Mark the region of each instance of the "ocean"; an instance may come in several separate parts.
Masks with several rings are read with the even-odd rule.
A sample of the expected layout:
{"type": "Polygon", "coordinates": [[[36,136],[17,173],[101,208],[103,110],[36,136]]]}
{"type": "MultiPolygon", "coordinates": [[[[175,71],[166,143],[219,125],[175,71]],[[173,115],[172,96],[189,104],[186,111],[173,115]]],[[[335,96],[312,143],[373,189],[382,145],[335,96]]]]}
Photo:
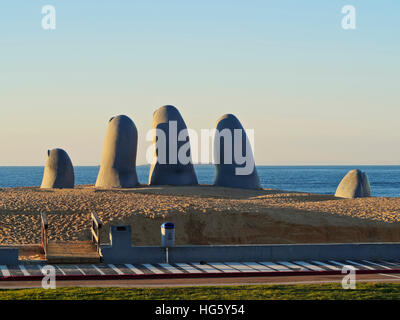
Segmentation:
{"type": "MultiPolygon", "coordinates": [[[[351,169],[358,168],[367,173],[370,181],[373,196],[400,197],[400,166],[257,166],[258,173],[260,177],[261,183],[264,188],[273,188],[291,191],[309,192],[323,194],[334,194],[339,183],[345,174],[351,169]]],[[[44,168],[42,167],[0,167],[0,188],[11,187],[40,186],[44,168]]],[[[77,185],[82,184],[93,184],[95,183],[99,167],[95,166],[77,166],[75,169],[75,182],[77,185]]],[[[204,184],[212,184],[214,173],[214,167],[211,165],[195,165],[199,183],[204,184]]],[[[148,182],[149,166],[138,166],[137,170],[139,181],[144,184],[148,182]]]]}

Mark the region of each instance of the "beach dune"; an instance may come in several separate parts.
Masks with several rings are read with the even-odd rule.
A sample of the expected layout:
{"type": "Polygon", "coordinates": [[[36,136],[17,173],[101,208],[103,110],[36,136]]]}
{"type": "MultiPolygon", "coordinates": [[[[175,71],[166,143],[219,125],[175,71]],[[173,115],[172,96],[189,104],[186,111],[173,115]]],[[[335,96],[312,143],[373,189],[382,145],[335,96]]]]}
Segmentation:
{"type": "Polygon", "coordinates": [[[96,211],[105,224],[102,235],[103,242],[109,242],[109,227],[113,224],[128,224],[132,226],[133,245],[160,245],[160,225],[167,220],[176,224],[176,244],[259,244],[345,242],[363,242],[400,241],[400,198],[379,198],[341,199],[333,196],[291,192],[270,189],[248,190],[200,185],[187,187],[155,186],[143,186],[132,189],[120,189],[106,190],[96,189],[92,186],[78,186],[74,189],[42,189],[35,187],[13,188],[0,189],[0,221],[1,227],[0,244],[31,243],[40,243],[40,226],[39,211],[46,210],[50,224],[49,239],[66,240],[82,240],[89,239],[90,212],[96,211]]]}

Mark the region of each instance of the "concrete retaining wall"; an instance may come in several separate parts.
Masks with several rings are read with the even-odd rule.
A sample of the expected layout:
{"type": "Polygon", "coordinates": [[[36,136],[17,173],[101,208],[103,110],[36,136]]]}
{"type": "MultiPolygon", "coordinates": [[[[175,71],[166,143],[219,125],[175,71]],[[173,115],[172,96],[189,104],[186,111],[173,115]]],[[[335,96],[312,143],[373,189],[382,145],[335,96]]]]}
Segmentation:
{"type": "Polygon", "coordinates": [[[5,264],[10,265],[17,265],[18,263],[18,248],[0,247],[0,264],[5,265],[5,264]]]}
{"type": "Polygon", "coordinates": [[[103,262],[108,263],[156,263],[163,262],[164,249],[160,247],[137,247],[131,245],[132,234],[130,226],[111,226],[110,233],[110,239],[111,245],[101,246],[101,251],[103,258],[103,262]]]}
{"type": "MultiPolygon", "coordinates": [[[[197,262],[201,261],[210,262],[220,262],[271,261],[317,260],[344,260],[349,259],[356,260],[369,259],[373,260],[386,259],[400,259],[400,243],[358,243],[354,244],[300,244],[266,245],[243,245],[193,246],[176,246],[169,249],[169,262],[173,263],[182,262],[197,262]]],[[[119,250],[118,247],[106,246],[102,246],[103,261],[106,263],[161,263],[165,262],[165,249],[158,246],[124,246],[124,250],[119,250]]]]}
{"type": "Polygon", "coordinates": [[[103,263],[161,263],[165,261],[165,250],[161,247],[132,247],[128,249],[126,247],[122,250],[116,250],[111,246],[101,246],[101,251],[103,258],[103,263]]]}

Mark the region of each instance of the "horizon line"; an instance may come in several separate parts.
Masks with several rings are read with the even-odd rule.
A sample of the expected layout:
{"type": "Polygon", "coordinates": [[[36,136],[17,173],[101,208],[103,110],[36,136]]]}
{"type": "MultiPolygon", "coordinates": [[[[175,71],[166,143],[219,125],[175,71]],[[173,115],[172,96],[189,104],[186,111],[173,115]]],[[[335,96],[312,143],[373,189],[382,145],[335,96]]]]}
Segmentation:
{"type": "MultiPolygon", "coordinates": [[[[400,163],[396,164],[356,164],[352,163],[354,164],[256,164],[256,167],[287,167],[285,166],[294,167],[308,167],[312,166],[316,167],[333,166],[341,167],[358,166],[400,166],[400,163]]],[[[44,165],[0,165],[0,169],[2,167],[44,167],[44,165]]],[[[74,165],[74,167],[100,167],[100,165],[99,164],[95,165],[89,165],[91,164],[85,165],[81,165],[77,164],[79,165],[74,165]]],[[[204,166],[215,165],[212,163],[193,163],[193,165],[199,166],[203,165],[204,166]]],[[[151,164],[139,164],[135,167],[151,166],[151,164]]]]}

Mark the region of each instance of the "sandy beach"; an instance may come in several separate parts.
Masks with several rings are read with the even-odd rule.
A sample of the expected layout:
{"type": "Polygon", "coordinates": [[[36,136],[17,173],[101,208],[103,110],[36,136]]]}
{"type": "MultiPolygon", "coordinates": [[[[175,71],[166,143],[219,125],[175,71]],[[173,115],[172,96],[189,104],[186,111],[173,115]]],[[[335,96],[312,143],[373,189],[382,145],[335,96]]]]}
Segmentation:
{"type": "Polygon", "coordinates": [[[105,190],[96,189],[92,186],[78,186],[74,189],[46,190],[37,187],[9,188],[0,189],[0,244],[33,243],[40,243],[40,224],[39,213],[43,208],[48,214],[50,229],[50,239],[65,240],[82,240],[89,239],[90,211],[96,211],[105,225],[102,236],[104,242],[109,242],[109,224],[131,224],[133,233],[133,245],[158,245],[160,241],[160,224],[166,221],[173,221],[176,225],[176,244],[266,244],[291,243],[400,241],[400,198],[375,197],[359,199],[342,199],[331,196],[266,189],[255,191],[206,186],[188,187],[175,187],[167,186],[153,187],[143,186],[138,188],[105,190]]]}

